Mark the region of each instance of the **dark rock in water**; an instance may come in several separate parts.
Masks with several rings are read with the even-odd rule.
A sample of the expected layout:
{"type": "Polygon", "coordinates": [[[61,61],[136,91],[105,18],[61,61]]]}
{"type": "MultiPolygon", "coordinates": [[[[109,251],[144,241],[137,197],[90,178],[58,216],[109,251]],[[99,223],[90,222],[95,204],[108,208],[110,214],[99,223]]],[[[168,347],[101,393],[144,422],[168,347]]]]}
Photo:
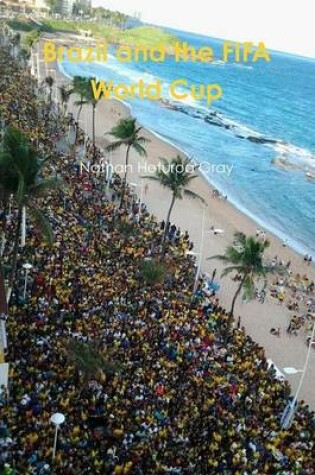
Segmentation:
{"type": "Polygon", "coordinates": [[[262,137],[248,136],[247,139],[248,140],[255,143],[266,144],[271,143],[269,144],[274,144],[278,143],[278,140],[274,139],[271,139],[262,137]]]}
{"type": "Polygon", "coordinates": [[[213,125],[224,128],[228,130],[234,128],[232,125],[224,123],[221,119],[216,116],[209,116],[209,115],[204,118],[204,121],[212,125],[213,125]]]}
{"type": "Polygon", "coordinates": [[[177,111],[192,117],[202,120],[211,125],[234,131],[236,137],[243,140],[248,140],[253,143],[262,144],[276,144],[280,142],[278,140],[265,137],[261,136],[246,136],[236,133],[238,130],[237,126],[225,121],[224,116],[220,113],[216,111],[207,111],[207,113],[203,113],[202,111],[195,110],[189,106],[174,104],[172,102],[171,107],[167,106],[177,111]]]}

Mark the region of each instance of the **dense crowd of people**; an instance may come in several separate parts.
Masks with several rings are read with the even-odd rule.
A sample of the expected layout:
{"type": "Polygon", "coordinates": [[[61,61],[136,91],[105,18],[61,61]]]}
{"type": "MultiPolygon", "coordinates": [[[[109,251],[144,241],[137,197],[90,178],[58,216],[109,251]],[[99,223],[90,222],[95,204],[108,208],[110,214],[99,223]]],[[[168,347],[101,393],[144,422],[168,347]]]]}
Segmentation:
{"type": "MultiPolygon", "coordinates": [[[[42,155],[49,156],[46,173],[58,173],[67,185],[38,200],[53,228],[55,241],[49,248],[32,222],[28,219],[26,246],[19,251],[18,275],[12,297],[7,325],[10,374],[8,391],[3,388],[0,403],[0,473],[74,475],[97,474],[160,474],[311,475],[314,471],[314,415],[304,403],[299,404],[290,430],[281,430],[280,418],[291,397],[288,384],[277,379],[274,368],[268,366],[263,350],[240,327],[227,334],[228,316],[213,291],[206,298],[200,278],[196,299],[191,299],[196,269],[194,259],[186,253],[191,247],[188,235],[173,227],[163,265],[166,271],[162,281],[149,280],[141,271],[141,263],[150,261],[157,262],[161,252],[163,226],[143,208],[139,209],[137,198],[129,191],[125,207],[119,208],[120,179],[116,175],[107,183],[102,176],[81,175],[75,156],[64,138],[69,129],[69,120],[65,117],[52,125],[47,103],[34,94],[36,87],[28,71],[20,68],[5,51],[0,51],[0,115],[5,124],[22,129],[42,155]],[[49,418],[56,412],[64,413],[65,421],[59,429],[56,456],[52,461],[54,430],[49,418]],[[79,352],[87,347],[91,358],[100,361],[99,370],[82,363],[79,352]],[[23,266],[28,261],[33,267],[26,282],[23,266]]],[[[1,219],[6,241],[3,257],[5,262],[10,262],[17,212],[13,209],[1,219]]],[[[86,152],[94,156],[91,146],[86,152]]]]}

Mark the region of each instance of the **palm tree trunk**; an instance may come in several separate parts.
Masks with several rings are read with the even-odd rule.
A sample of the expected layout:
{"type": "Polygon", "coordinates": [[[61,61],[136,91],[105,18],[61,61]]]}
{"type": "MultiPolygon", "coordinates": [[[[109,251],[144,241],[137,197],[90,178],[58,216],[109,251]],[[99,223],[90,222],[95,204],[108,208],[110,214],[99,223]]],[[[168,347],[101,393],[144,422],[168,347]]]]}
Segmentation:
{"type": "MultiPolygon", "coordinates": [[[[81,103],[77,114],[77,118],[76,121],[77,125],[75,127],[75,139],[73,149],[74,158],[76,153],[76,148],[78,139],[79,125],[80,116],[82,111],[83,105],[82,103],[81,103]]],[[[81,97],[81,101],[82,101],[82,95],[81,97]]]]}
{"type": "MultiPolygon", "coordinates": [[[[80,116],[82,111],[83,104],[81,102],[77,115],[77,122],[79,123],[80,116]]],[[[81,99],[82,101],[82,98],[81,99]]]]}
{"type": "Polygon", "coordinates": [[[171,213],[175,203],[176,199],[175,194],[173,193],[170,207],[168,211],[165,224],[165,228],[162,241],[162,255],[166,254],[165,253],[166,243],[166,239],[170,223],[170,219],[171,213]]]}
{"type": "Polygon", "coordinates": [[[247,275],[244,275],[242,279],[238,288],[233,298],[231,308],[229,315],[229,325],[230,327],[233,321],[234,311],[235,304],[238,297],[240,293],[245,281],[247,277],[247,275]]]}
{"type": "Polygon", "coordinates": [[[124,201],[126,189],[127,182],[127,178],[129,159],[129,154],[131,146],[129,145],[128,144],[126,151],[126,152],[125,171],[123,183],[121,197],[120,205],[120,209],[122,208],[124,201]]]}
{"type": "Polygon", "coordinates": [[[22,205],[19,205],[18,211],[17,224],[17,228],[15,234],[15,239],[13,251],[12,266],[11,274],[9,282],[9,288],[12,290],[13,285],[15,280],[17,268],[17,261],[19,244],[21,228],[22,216],[22,205]]]}
{"type": "Polygon", "coordinates": [[[95,141],[95,119],[96,105],[93,101],[92,122],[92,135],[93,153],[93,163],[95,163],[96,154],[95,141]]]}
{"type": "Polygon", "coordinates": [[[173,207],[175,203],[176,198],[174,194],[173,193],[171,204],[166,218],[165,227],[163,238],[163,243],[165,242],[168,231],[168,230],[170,223],[170,218],[173,207]]]}

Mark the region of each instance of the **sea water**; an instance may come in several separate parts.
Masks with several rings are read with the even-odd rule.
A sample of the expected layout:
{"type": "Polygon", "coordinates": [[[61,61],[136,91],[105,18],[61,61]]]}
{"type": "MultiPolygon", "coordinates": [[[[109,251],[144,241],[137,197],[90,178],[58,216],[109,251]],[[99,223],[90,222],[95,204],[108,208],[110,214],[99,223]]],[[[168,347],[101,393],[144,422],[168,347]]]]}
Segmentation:
{"type": "Polygon", "coordinates": [[[315,256],[315,160],[315,60],[271,51],[271,62],[239,63],[231,61],[226,63],[219,59],[222,48],[222,41],[195,34],[171,30],[181,41],[185,41],[196,48],[208,45],[212,46],[218,58],[211,63],[191,62],[176,62],[169,56],[164,63],[148,62],[122,63],[117,60],[113,50],[105,63],[77,63],[63,62],[60,67],[68,76],[81,75],[130,84],[142,79],[147,82],[162,80],[164,101],[135,100],[126,101],[139,121],[157,135],[179,147],[200,163],[210,163],[209,167],[203,166],[204,173],[208,180],[227,196],[232,203],[263,226],[289,242],[291,246],[301,253],[309,253],[315,256]],[[210,108],[203,99],[198,101],[188,97],[185,101],[177,102],[169,95],[169,85],[179,77],[195,84],[219,83],[223,90],[222,99],[213,103],[210,108]],[[232,169],[232,173],[216,172],[225,169],[232,169]]]}

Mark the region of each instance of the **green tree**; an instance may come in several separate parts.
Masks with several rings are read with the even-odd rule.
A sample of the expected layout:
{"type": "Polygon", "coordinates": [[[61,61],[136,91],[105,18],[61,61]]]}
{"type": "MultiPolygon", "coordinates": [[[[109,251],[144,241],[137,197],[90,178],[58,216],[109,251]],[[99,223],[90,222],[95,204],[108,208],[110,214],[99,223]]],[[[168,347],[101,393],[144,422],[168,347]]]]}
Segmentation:
{"type": "Polygon", "coordinates": [[[62,0],[47,0],[47,3],[50,8],[51,13],[61,13],[62,11],[62,0]]]}
{"type": "Polygon", "coordinates": [[[30,33],[26,35],[24,42],[30,49],[32,53],[33,46],[38,43],[41,37],[41,33],[39,29],[37,29],[30,32],[30,33]]]}
{"type": "Polygon", "coordinates": [[[160,262],[151,259],[149,260],[145,260],[140,263],[139,268],[140,278],[146,283],[152,286],[163,283],[165,278],[166,272],[165,266],[160,262]]]}
{"type": "Polygon", "coordinates": [[[117,140],[112,143],[105,148],[109,153],[118,149],[122,146],[126,147],[125,166],[125,171],[122,188],[120,207],[122,207],[124,203],[126,190],[129,159],[130,150],[133,149],[141,156],[148,156],[144,145],[150,141],[143,136],[139,135],[142,129],[142,126],[137,126],[135,118],[125,118],[119,120],[118,124],[112,128],[109,134],[113,136],[117,140]]]}
{"type": "Polygon", "coordinates": [[[70,94],[74,94],[79,96],[79,100],[74,102],[75,105],[79,107],[77,115],[77,122],[79,122],[80,117],[82,110],[84,104],[86,104],[85,97],[85,95],[89,85],[89,79],[85,77],[81,76],[74,76],[70,87],[70,94]]]}
{"type": "Polygon", "coordinates": [[[91,342],[82,342],[73,338],[64,341],[64,345],[69,358],[74,364],[77,370],[81,372],[84,382],[86,383],[91,379],[97,378],[100,374],[102,372],[108,376],[113,376],[117,371],[117,367],[110,363],[104,358],[98,349],[96,340],[93,345],[91,342]]]}
{"type": "Polygon", "coordinates": [[[9,127],[6,130],[3,142],[0,151],[0,188],[3,194],[7,196],[13,195],[13,198],[18,210],[17,220],[15,232],[15,237],[13,246],[10,285],[11,289],[16,275],[18,251],[22,222],[22,218],[23,208],[27,209],[30,215],[48,242],[52,244],[53,238],[53,233],[49,222],[40,210],[36,200],[49,191],[60,186],[62,182],[57,177],[51,178],[41,178],[40,173],[45,161],[40,161],[36,150],[32,147],[23,133],[17,129],[9,127]]]}
{"type": "Polygon", "coordinates": [[[80,103],[81,109],[83,105],[91,105],[92,107],[92,133],[93,155],[93,161],[95,160],[96,152],[96,147],[95,138],[96,140],[95,121],[96,107],[98,102],[99,101],[95,99],[95,97],[91,83],[92,79],[95,81],[95,78],[85,78],[87,79],[85,81],[81,83],[81,99],[80,103]]]}
{"type": "Polygon", "coordinates": [[[91,12],[91,6],[89,2],[77,0],[73,5],[72,12],[73,15],[82,17],[82,15],[89,15],[91,12]]]}
{"type": "Polygon", "coordinates": [[[78,124],[75,130],[75,138],[73,148],[74,155],[76,147],[78,138],[79,126],[79,122],[82,110],[84,104],[86,104],[85,97],[86,91],[89,85],[89,79],[85,77],[81,76],[74,76],[70,85],[69,89],[70,97],[73,93],[75,96],[79,96],[79,100],[75,100],[74,104],[79,107],[78,109],[76,121],[78,124]]]}
{"type": "MultiPolygon", "coordinates": [[[[170,190],[172,195],[171,202],[166,218],[163,240],[163,254],[165,251],[165,245],[170,223],[171,214],[176,200],[181,199],[185,196],[196,199],[198,199],[204,202],[203,198],[199,196],[199,195],[188,189],[189,184],[199,176],[191,171],[192,165],[190,158],[183,158],[179,155],[169,161],[162,157],[162,166],[157,168],[155,175],[142,177],[151,180],[157,181],[161,186],[170,190]]],[[[197,165],[193,168],[196,169],[197,165]]]]}
{"type": "Polygon", "coordinates": [[[234,310],[236,301],[243,288],[244,292],[243,298],[247,300],[253,299],[255,295],[256,281],[262,278],[266,280],[267,274],[278,269],[264,264],[264,253],[271,243],[267,240],[262,242],[255,239],[255,237],[247,236],[242,233],[236,233],[233,245],[228,247],[223,255],[215,255],[209,259],[218,259],[228,265],[223,271],[222,278],[232,272],[237,272],[240,277],[240,281],[236,291],[232,300],[231,308],[229,313],[230,317],[229,322],[231,327],[233,322],[234,310]]]}

